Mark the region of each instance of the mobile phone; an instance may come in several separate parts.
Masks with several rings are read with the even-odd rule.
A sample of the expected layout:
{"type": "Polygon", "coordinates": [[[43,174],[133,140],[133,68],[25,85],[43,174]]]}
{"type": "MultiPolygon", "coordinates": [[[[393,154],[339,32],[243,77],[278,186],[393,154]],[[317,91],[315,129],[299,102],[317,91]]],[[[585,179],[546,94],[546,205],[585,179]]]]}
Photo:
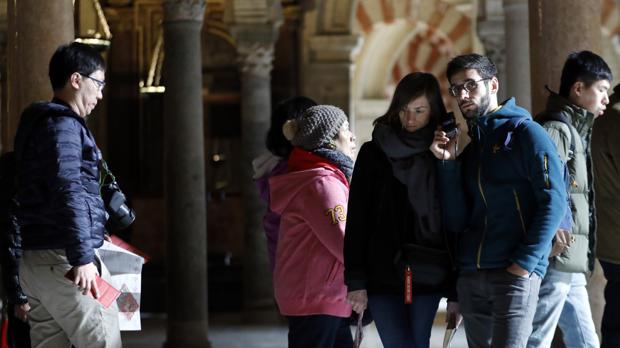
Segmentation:
{"type": "Polygon", "coordinates": [[[451,139],[455,137],[458,133],[458,129],[456,123],[455,117],[453,113],[449,111],[441,121],[441,125],[442,131],[444,131],[445,132],[447,137],[451,139]]]}

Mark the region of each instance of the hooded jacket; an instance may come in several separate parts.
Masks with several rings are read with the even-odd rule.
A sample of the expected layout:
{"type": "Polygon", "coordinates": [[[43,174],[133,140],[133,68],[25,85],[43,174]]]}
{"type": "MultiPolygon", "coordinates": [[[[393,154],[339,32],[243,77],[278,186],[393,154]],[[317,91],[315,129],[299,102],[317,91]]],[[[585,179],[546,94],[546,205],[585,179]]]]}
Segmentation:
{"type": "Polygon", "coordinates": [[[268,206],[263,218],[263,227],[267,242],[267,249],[270,265],[270,270],[273,272],[275,265],[275,256],[278,238],[280,222],[280,216],[269,208],[270,200],[270,193],[269,180],[272,176],[284,174],[288,171],[286,160],[269,153],[266,153],[254,159],[252,163],[254,170],[254,179],[261,198],[268,206]]]}
{"type": "Polygon", "coordinates": [[[556,145],[558,153],[563,162],[567,164],[569,174],[570,198],[573,221],[571,232],[575,239],[570,248],[554,258],[550,266],[565,272],[585,272],[593,270],[594,260],[594,246],[596,225],[592,184],[590,141],[592,129],[594,122],[594,115],[586,110],[571,103],[565,98],[552,92],[548,98],[546,109],[536,117],[556,145]]]}
{"type": "Polygon", "coordinates": [[[94,261],[95,250],[103,244],[104,228],[107,217],[99,189],[99,165],[101,154],[83,118],[78,115],[67,105],[55,98],[52,102],[41,102],[33,104],[22,113],[15,140],[15,151],[17,158],[17,197],[18,204],[17,219],[22,239],[22,249],[64,249],[71,266],[83,265],[94,261]]]}
{"type": "Polygon", "coordinates": [[[596,254],[600,260],[611,263],[620,264],[620,161],[620,85],[614,88],[614,93],[610,98],[610,102],[604,115],[597,119],[593,128],[592,145],[592,153],[595,178],[594,182],[596,193],[595,199],[597,220],[598,224],[596,233],[597,237],[596,254]]]}
{"type": "MultiPolygon", "coordinates": [[[[343,173],[331,165],[320,167],[290,172],[286,174],[270,178],[271,200],[270,209],[281,216],[274,274],[274,292],[281,314],[289,316],[317,315],[322,314],[348,318],[351,313],[351,307],[346,301],[347,289],[344,283],[343,249],[347,202],[349,188],[343,173]]],[[[290,158],[297,155],[294,150],[290,158]]]]}
{"type": "Polygon", "coordinates": [[[442,205],[446,219],[447,228],[461,232],[458,237],[457,258],[461,271],[505,268],[514,263],[531,273],[544,277],[547,268],[552,239],[566,211],[566,189],[563,178],[563,165],[552,142],[543,128],[533,121],[527,111],[515,105],[514,98],[510,98],[498,109],[481,117],[471,120],[470,129],[471,143],[457,161],[438,161],[442,205]]]}

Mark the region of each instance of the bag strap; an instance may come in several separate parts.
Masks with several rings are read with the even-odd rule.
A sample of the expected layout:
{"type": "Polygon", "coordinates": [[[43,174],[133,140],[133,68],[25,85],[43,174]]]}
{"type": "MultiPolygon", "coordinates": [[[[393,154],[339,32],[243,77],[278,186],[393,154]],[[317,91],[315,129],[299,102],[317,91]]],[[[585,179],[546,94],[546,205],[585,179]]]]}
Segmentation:
{"type": "Polygon", "coordinates": [[[363,320],[364,312],[362,312],[362,313],[358,315],[358,317],[354,339],[354,343],[353,347],[355,348],[359,348],[361,347],[361,343],[363,339],[363,320]]]}
{"type": "MultiPolygon", "coordinates": [[[[570,153],[575,154],[575,137],[572,130],[571,123],[563,113],[555,111],[557,112],[552,112],[545,114],[541,117],[537,117],[536,119],[539,124],[544,125],[548,122],[553,121],[561,122],[567,126],[569,130],[570,136],[570,140],[569,147],[570,153]]],[[[569,157],[568,161],[573,160],[569,157]]]]}

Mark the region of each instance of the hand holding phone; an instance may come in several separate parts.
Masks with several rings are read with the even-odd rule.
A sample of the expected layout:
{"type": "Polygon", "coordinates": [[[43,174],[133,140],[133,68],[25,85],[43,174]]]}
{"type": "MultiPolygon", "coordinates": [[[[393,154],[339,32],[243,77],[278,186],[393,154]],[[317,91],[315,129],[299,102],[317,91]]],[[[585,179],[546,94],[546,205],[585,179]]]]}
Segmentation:
{"type": "Polygon", "coordinates": [[[456,122],[455,115],[451,112],[446,114],[444,118],[441,121],[441,130],[446,133],[446,137],[453,139],[454,137],[458,135],[458,128],[456,122]]]}

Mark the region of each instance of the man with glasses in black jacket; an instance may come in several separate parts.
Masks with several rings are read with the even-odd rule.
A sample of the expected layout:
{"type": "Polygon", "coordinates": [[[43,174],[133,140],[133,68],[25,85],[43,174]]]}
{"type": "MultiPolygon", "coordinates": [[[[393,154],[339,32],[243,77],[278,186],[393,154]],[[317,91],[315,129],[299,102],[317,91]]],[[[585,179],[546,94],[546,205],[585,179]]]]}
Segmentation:
{"type": "Polygon", "coordinates": [[[22,114],[15,141],[16,167],[16,198],[19,205],[16,215],[22,242],[23,255],[19,267],[20,282],[31,307],[28,317],[31,328],[32,347],[52,346],[57,347],[121,347],[117,307],[115,301],[106,309],[97,299],[100,295],[97,280],[98,276],[109,281],[111,276],[96,251],[103,243],[107,216],[99,189],[101,153],[85,121],[102,97],[105,78],[105,66],[101,55],[89,46],[76,42],[59,47],[52,57],[49,66],[49,75],[54,93],[53,101],[33,103],[22,114]]]}

